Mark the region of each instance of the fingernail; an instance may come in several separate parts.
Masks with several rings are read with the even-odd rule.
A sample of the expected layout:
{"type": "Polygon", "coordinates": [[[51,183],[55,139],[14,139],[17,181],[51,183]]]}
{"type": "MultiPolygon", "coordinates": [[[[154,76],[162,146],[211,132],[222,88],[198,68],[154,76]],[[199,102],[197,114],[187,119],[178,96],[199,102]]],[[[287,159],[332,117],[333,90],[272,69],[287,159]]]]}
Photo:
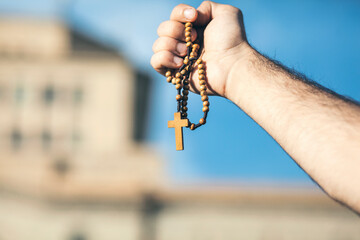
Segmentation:
{"type": "Polygon", "coordinates": [[[186,53],[186,44],[182,43],[178,43],[176,47],[176,49],[179,54],[183,54],[186,53]]]}
{"type": "Polygon", "coordinates": [[[183,60],[180,58],[176,56],[174,56],[174,62],[176,65],[180,65],[181,64],[183,60]]]}
{"type": "Polygon", "coordinates": [[[190,19],[188,20],[192,20],[195,16],[195,9],[191,8],[186,9],[184,10],[184,14],[185,18],[190,19]]]}

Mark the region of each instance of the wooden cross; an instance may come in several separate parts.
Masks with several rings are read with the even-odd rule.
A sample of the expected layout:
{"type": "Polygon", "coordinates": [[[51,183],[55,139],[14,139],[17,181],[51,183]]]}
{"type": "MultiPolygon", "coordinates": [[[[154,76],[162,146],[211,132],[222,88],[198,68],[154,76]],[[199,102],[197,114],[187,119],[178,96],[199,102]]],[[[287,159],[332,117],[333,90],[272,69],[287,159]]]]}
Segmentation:
{"type": "Polygon", "coordinates": [[[175,114],[174,112],[174,120],[170,121],[168,121],[168,128],[175,128],[175,134],[176,146],[176,150],[184,150],[183,143],[182,127],[186,127],[190,124],[189,123],[188,119],[181,119],[181,114],[180,112],[176,112],[175,114]]]}

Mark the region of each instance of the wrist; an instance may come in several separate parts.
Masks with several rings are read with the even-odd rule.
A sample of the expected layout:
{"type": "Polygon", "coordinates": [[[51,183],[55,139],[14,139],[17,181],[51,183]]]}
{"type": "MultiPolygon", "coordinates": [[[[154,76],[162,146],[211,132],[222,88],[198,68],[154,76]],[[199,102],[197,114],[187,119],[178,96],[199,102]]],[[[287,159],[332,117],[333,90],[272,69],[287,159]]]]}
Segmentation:
{"type": "Polygon", "coordinates": [[[256,54],[258,54],[255,49],[253,49],[247,42],[240,45],[237,54],[235,54],[233,62],[231,67],[226,81],[225,92],[225,97],[233,102],[240,107],[239,104],[240,101],[239,98],[242,94],[241,92],[245,90],[245,87],[247,79],[249,65],[256,59],[256,54]]]}

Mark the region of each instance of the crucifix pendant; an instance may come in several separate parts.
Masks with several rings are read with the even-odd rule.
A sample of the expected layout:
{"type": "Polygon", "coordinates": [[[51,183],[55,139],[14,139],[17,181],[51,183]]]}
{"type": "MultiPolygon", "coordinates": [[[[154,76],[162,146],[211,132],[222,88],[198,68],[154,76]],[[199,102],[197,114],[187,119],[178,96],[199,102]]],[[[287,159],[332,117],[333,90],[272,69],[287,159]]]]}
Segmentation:
{"type": "Polygon", "coordinates": [[[180,112],[176,112],[175,114],[174,112],[174,120],[168,121],[168,128],[175,128],[175,134],[176,146],[176,150],[182,150],[184,149],[183,144],[183,134],[182,129],[183,127],[187,127],[189,124],[189,120],[187,119],[181,119],[181,114],[180,112]]]}

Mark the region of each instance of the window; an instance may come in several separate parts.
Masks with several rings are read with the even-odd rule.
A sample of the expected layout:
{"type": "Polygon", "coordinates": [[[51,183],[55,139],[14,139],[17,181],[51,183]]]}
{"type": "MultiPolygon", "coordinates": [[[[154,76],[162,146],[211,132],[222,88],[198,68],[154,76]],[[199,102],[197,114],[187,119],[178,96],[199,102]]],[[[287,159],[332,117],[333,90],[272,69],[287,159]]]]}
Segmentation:
{"type": "Polygon", "coordinates": [[[51,146],[52,139],[52,135],[51,135],[50,131],[46,130],[43,130],[42,135],[41,133],[42,145],[44,150],[48,150],[51,146]]]}
{"type": "Polygon", "coordinates": [[[73,100],[74,104],[79,105],[81,102],[82,104],[83,98],[83,89],[80,87],[76,87],[73,91],[73,100]]]}
{"type": "Polygon", "coordinates": [[[43,91],[42,98],[43,98],[43,102],[47,105],[51,105],[54,101],[56,96],[54,95],[56,95],[55,90],[53,85],[49,85],[45,87],[43,91]]]}
{"type": "Polygon", "coordinates": [[[14,128],[11,133],[10,137],[11,139],[11,143],[14,150],[18,150],[21,146],[22,145],[23,137],[19,129],[15,128],[14,128]]]}
{"type": "Polygon", "coordinates": [[[15,90],[14,96],[16,104],[19,105],[21,105],[23,102],[25,98],[25,91],[23,86],[22,85],[18,85],[15,90]]]}

